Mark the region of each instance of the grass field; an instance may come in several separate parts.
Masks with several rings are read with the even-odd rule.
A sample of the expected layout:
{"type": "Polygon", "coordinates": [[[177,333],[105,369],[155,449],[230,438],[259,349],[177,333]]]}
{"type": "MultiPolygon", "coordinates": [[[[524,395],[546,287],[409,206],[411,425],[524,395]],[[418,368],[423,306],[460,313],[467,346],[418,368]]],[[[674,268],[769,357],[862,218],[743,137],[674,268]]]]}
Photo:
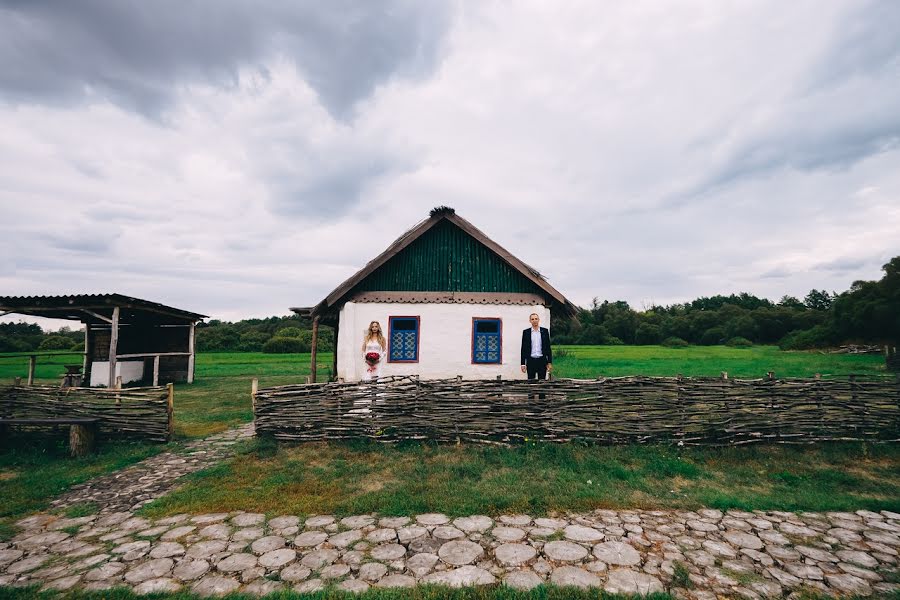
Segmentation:
{"type": "Polygon", "coordinates": [[[146,507],[143,512],[156,517],[184,512],[210,512],[244,510],[280,514],[333,513],[343,515],[373,512],[402,515],[439,511],[450,515],[518,513],[544,514],[549,511],[586,510],[597,508],[694,508],[703,507],[780,510],[900,510],[900,449],[895,445],[829,444],[806,447],[766,446],[725,449],[681,449],[665,446],[633,446],[605,447],[574,444],[530,444],[508,448],[410,443],[386,446],[373,443],[316,443],[278,447],[272,441],[253,441],[236,459],[192,476],[187,486],[146,507]]]}

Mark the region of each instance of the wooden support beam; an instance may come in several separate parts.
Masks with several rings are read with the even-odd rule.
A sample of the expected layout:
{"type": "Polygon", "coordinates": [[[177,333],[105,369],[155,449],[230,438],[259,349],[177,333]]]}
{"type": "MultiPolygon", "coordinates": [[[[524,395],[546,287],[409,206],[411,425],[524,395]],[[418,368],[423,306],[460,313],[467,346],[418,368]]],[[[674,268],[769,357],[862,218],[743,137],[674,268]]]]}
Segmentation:
{"type": "Polygon", "coordinates": [[[168,425],[168,440],[171,440],[174,433],[174,384],[170,382],[167,386],[167,403],[168,425]]]}
{"type": "Polygon", "coordinates": [[[33,386],[34,384],[35,369],[36,361],[36,356],[32,355],[29,358],[29,363],[27,383],[28,386],[33,386]]]}
{"type": "Polygon", "coordinates": [[[113,319],[111,319],[93,311],[86,309],[80,309],[81,311],[102,321],[107,323],[112,324],[116,318],[116,314],[118,310],[118,307],[115,307],[113,315],[114,313],[113,319]]]}
{"type": "Polygon", "coordinates": [[[312,327],[311,350],[311,364],[310,368],[311,374],[310,373],[311,384],[316,382],[317,343],[319,323],[319,315],[313,318],[312,327]]]}
{"type": "Polygon", "coordinates": [[[82,370],[83,378],[83,387],[90,387],[90,382],[88,366],[89,362],[89,324],[85,324],[84,346],[83,357],[83,366],[82,370]]]}
{"type": "Polygon", "coordinates": [[[155,355],[153,362],[153,375],[152,384],[154,387],[159,385],[159,371],[160,355],[155,355]]]}
{"type": "Polygon", "coordinates": [[[251,382],[251,401],[252,407],[255,414],[256,402],[256,397],[258,390],[259,381],[258,378],[253,378],[251,382]]]}
{"type": "Polygon", "coordinates": [[[149,353],[143,353],[123,354],[117,355],[117,359],[132,358],[144,358],[156,356],[189,356],[189,352],[160,352],[158,353],[153,352],[149,353]]]}
{"type": "Polygon", "coordinates": [[[332,380],[337,382],[338,376],[338,351],[339,329],[339,319],[334,326],[333,349],[332,372],[332,380]]]}
{"type": "Polygon", "coordinates": [[[195,358],[195,324],[191,322],[190,326],[188,339],[189,351],[190,354],[188,360],[187,379],[187,383],[190,384],[194,382],[195,358]]]}
{"type": "Polygon", "coordinates": [[[118,327],[120,311],[119,306],[113,308],[113,313],[108,360],[109,364],[108,388],[112,388],[115,386],[116,378],[117,345],[118,341],[119,327],[118,327]]]}

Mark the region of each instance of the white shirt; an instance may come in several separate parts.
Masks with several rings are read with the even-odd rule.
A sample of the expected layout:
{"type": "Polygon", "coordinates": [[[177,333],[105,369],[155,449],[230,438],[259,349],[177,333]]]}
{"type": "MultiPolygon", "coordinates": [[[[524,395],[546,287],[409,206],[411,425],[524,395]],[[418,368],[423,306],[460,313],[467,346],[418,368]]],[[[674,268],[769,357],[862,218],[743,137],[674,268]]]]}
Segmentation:
{"type": "Polygon", "coordinates": [[[531,330],[531,358],[539,358],[543,356],[542,349],[541,332],[539,327],[536,331],[533,327],[531,330]]]}

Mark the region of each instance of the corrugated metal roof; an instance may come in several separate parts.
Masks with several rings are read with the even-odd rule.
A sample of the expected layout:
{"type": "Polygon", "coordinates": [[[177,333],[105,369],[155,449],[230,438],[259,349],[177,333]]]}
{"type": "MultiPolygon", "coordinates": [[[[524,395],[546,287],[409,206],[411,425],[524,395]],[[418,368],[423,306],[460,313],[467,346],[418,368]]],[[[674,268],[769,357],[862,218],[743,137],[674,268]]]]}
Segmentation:
{"type": "Polygon", "coordinates": [[[45,317],[75,319],[80,317],[70,312],[83,309],[94,310],[112,308],[116,306],[158,313],[194,321],[198,321],[208,316],[191,312],[150,301],[115,293],[105,294],[83,294],[40,296],[10,296],[0,297],[0,310],[45,317]]]}

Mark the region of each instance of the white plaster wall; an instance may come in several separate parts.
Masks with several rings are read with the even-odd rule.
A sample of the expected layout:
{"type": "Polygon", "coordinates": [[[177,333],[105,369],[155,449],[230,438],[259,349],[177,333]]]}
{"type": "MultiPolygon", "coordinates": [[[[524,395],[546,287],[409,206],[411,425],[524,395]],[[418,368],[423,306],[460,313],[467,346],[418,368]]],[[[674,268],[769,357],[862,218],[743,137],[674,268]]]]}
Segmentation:
{"type": "Polygon", "coordinates": [[[418,374],[422,378],[447,378],[459,375],[466,379],[494,378],[499,374],[505,379],[526,378],[520,369],[521,332],[530,326],[529,315],[536,312],[541,318],[541,326],[549,328],[550,318],[549,309],[541,305],[429,304],[395,303],[361,303],[347,302],[341,310],[339,327],[337,376],[347,381],[361,380],[365,367],[361,349],[365,331],[373,320],[379,321],[387,339],[389,316],[420,316],[419,363],[390,363],[385,359],[382,369],[382,376],[418,374]],[[472,317],[502,318],[502,364],[471,364],[472,317]]]}
{"type": "MultiPolygon", "coordinates": [[[[116,366],[116,375],[122,377],[122,384],[140,380],[143,376],[144,366],[144,360],[138,361],[117,361],[116,366]]],[[[91,376],[90,387],[102,385],[106,387],[109,383],[109,361],[93,361],[91,369],[91,376]]]]}

